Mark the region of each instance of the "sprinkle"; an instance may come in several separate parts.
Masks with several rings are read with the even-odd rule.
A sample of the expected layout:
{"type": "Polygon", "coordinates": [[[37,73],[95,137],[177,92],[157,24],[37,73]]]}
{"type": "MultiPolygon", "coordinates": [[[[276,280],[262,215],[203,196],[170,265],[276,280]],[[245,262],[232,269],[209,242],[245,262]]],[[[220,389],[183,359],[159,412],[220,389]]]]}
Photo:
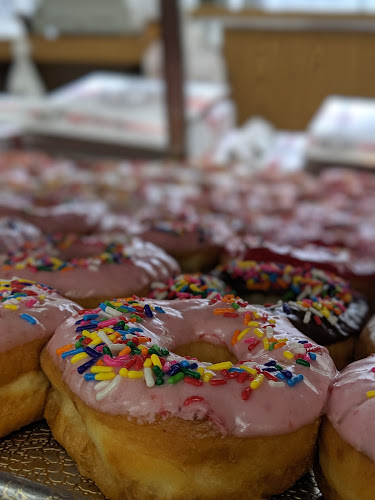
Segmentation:
{"type": "MultiPolygon", "coordinates": [[[[151,388],[155,386],[155,381],[152,370],[150,366],[144,366],[144,370],[143,370],[145,382],[147,387],[151,388]]],[[[147,360],[145,360],[145,364],[147,360]]]]}
{"type": "Polygon", "coordinates": [[[294,354],[291,352],[286,350],[286,351],[283,352],[283,356],[287,359],[290,360],[294,358],[294,354]]]}
{"type": "Polygon", "coordinates": [[[175,384],[182,380],[185,376],[183,372],[178,372],[177,374],[170,377],[169,376],[168,383],[173,384],[175,384]]]}
{"type": "Polygon", "coordinates": [[[21,318],[25,320],[29,323],[32,324],[36,324],[37,322],[36,318],[28,314],[24,313],[20,315],[21,318]]]}
{"type": "Polygon", "coordinates": [[[366,396],[369,398],[371,398],[375,397],[375,390],[371,390],[366,392],[366,396]]]}
{"type": "Polygon", "coordinates": [[[229,361],[225,361],[227,362],[222,362],[210,365],[209,368],[211,370],[216,371],[220,371],[222,370],[231,368],[233,365],[234,364],[229,361]]]}
{"type": "Polygon", "coordinates": [[[117,388],[121,381],[121,377],[120,375],[116,375],[112,382],[108,384],[105,388],[96,394],[96,400],[99,401],[105,398],[106,397],[117,388]]]}
{"type": "Polygon", "coordinates": [[[200,402],[204,400],[205,399],[199,396],[191,396],[185,400],[183,404],[185,406],[187,406],[191,404],[192,403],[196,402],[200,402]]]}

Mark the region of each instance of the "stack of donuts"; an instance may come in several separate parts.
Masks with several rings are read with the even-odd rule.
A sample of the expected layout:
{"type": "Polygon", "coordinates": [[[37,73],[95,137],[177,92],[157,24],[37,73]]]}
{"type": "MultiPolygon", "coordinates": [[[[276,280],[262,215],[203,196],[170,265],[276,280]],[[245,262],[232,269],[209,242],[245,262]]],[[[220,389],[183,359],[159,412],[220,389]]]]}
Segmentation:
{"type": "Polygon", "coordinates": [[[375,417],[375,322],[372,313],[375,302],[375,175],[334,168],[315,175],[303,171],[288,173],[271,168],[258,172],[178,165],[171,162],[77,161],[29,152],[0,153],[0,322],[2,326],[0,349],[0,438],[44,417],[54,436],[76,462],[80,473],[92,479],[109,499],[217,499],[231,496],[259,500],[283,493],[313,467],[325,500],[375,499],[375,417]]]}

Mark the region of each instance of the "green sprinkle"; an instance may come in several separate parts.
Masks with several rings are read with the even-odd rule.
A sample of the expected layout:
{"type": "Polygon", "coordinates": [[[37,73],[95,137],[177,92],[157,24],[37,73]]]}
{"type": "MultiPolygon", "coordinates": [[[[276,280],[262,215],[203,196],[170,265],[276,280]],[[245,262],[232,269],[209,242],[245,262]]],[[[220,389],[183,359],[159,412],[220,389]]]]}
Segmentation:
{"type": "Polygon", "coordinates": [[[152,371],[153,369],[154,374],[159,378],[162,378],[164,376],[164,372],[161,370],[159,366],[153,366],[152,371]]]}
{"type": "Polygon", "coordinates": [[[163,385],[164,383],[164,379],[162,378],[158,378],[155,380],[155,384],[159,386],[163,385]]]}
{"type": "Polygon", "coordinates": [[[164,357],[168,356],[169,354],[169,353],[168,349],[164,348],[161,348],[160,351],[160,355],[164,357]]]}
{"type": "Polygon", "coordinates": [[[283,369],[283,367],[277,364],[275,364],[275,368],[280,371],[284,370],[283,369]]]}
{"type": "Polygon", "coordinates": [[[169,377],[168,382],[171,384],[175,384],[182,380],[185,376],[185,374],[181,371],[176,374],[176,375],[169,377]]]}
{"type": "Polygon", "coordinates": [[[137,347],[136,347],[131,350],[131,354],[136,355],[138,355],[142,353],[141,349],[140,349],[137,347]]]}
{"type": "Polygon", "coordinates": [[[113,356],[111,351],[109,347],[108,346],[104,346],[103,349],[103,354],[107,354],[108,355],[112,358],[113,356]]]}
{"type": "Polygon", "coordinates": [[[297,358],[296,363],[304,366],[309,367],[310,365],[311,364],[307,361],[301,358],[297,358]]]}
{"type": "Polygon", "coordinates": [[[240,306],[236,303],[234,302],[235,303],[231,303],[232,308],[237,310],[237,308],[238,310],[240,306]]]}
{"type": "Polygon", "coordinates": [[[132,349],[136,348],[136,344],[131,341],[129,341],[125,344],[132,349]]]}
{"type": "Polygon", "coordinates": [[[181,368],[181,370],[186,376],[190,376],[197,379],[200,379],[201,375],[199,372],[191,370],[187,368],[181,368]]]}

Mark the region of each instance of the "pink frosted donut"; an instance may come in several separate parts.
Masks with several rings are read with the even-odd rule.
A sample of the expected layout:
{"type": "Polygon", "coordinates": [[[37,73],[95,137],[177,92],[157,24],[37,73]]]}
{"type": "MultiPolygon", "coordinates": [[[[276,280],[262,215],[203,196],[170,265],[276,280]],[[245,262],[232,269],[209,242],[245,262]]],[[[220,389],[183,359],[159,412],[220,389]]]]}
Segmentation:
{"type": "Polygon", "coordinates": [[[29,241],[34,242],[40,239],[42,235],[41,231],[36,226],[18,218],[10,217],[0,217],[0,253],[12,251],[22,245],[29,241]]]}
{"type": "Polygon", "coordinates": [[[42,418],[45,400],[49,385],[47,380],[40,368],[39,355],[41,350],[61,322],[79,310],[79,306],[69,300],[62,297],[54,290],[49,287],[27,280],[15,278],[11,280],[0,280],[0,339],[0,437],[36,420],[42,418]]]}
{"type": "Polygon", "coordinates": [[[205,499],[232,496],[258,498],[282,492],[310,467],[320,420],[336,370],[328,352],[303,335],[284,317],[274,315],[230,295],[219,300],[197,299],[170,301],[117,299],[69,319],[59,327],[42,355],[42,367],[53,385],[45,415],[55,437],[77,462],[80,470],[93,479],[106,496],[115,499],[125,498],[130,487],[133,499],[149,498],[162,499],[198,498],[205,499]],[[120,457],[132,455],[132,466],[120,457]]]}
{"type": "Polygon", "coordinates": [[[319,456],[318,481],[325,499],[345,500],[354,499],[369,500],[375,498],[375,396],[375,353],[370,356],[351,364],[338,374],[329,399],[327,410],[327,417],[324,422],[319,440],[319,456]]]}
{"type": "Polygon", "coordinates": [[[128,238],[126,243],[118,244],[109,242],[101,237],[67,235],[19,248],[16,252],[9,253],[3,264],[1,271],[4,277],[9,277],[16,273],[22,278],[33,279],[52,286],[65,296],[76,301],[84,307],[90,307],[102,300],[110,299],[119,295],[131,295],[135,293],[146,295],[154,281],[164,281],[181,270],[175,260],[161,249],[150,243],[142,241],[136,238],[128,238]]]}

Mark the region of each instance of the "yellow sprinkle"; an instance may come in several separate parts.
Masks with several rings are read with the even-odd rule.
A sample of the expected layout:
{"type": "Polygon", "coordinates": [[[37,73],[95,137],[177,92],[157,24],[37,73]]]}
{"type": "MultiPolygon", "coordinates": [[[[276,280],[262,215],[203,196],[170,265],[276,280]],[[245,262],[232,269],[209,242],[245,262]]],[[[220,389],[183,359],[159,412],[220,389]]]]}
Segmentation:
{"type": "Polygon", "coordinates": [[[90,368],[91,373],[104,373],[113,372],[113,368],[109,366],[94,366],[90,368]]]}
{"type": "Polygon", "coordinates": [[[113,341],[117,338],[115,334],[113,333],[114,334],[111,334],[107,337],[112,341],[113,341]]]}
{"type": "Polygon", "coordinates": [[[330,316],[330,312],[327,308],[323,308],[321,311],[321,314],[327,318],[330,316]]]}
{"type": "Polygon", "coordinates": [[[104,327],[103,330],[106,334],[110,334],[114,332],[113,328],[108,327],[104,327]]]}
{"type": "Polygon", "coordinates": [[[276,324],[276,320],[272,318],[267,321],[271,324],[276,324]]]}
{"type": "Polygon", "coordinates": [[[200,373],[201,377],[202,377],[205,371],[203,367],[198,367],[197,372],[200,373]]]}
{"type": "Polygon", "coordinates": [[[18,308],[18,306],[14,304],[6,304],[5,303],[4,308],[13,310],[17,310],[18,308]]]}
{"type": "Polygon", "coordinates": [[[88,345],[91,346],[95,346],[103,342],[102,341],[99,337],[97,338],[96,338],[89,343],[88,345]]]}
{"type": "Polygon", "coordinates": [[[260,318],[261,316],[261,314],[259,312],[255,311],[253,311],[253,316],[256,318],[260,318]]]}
{"type": "Polygon", "coordinates": [[[260,323],[256,321],[249,321],[248,324],[248,326],[251,326],[258,327],[260,323]]]}
{"type": "Polygon", "coordinates": [[[151,361],[154,366],[158,366],[161,370],[162,368],[162,366],[158,355],[156,354],[151,354],[151,361]]]}
{"type": "Polygon", "coordinates": [[[240,341],[246,334],[247,333],[250,331],[250,328],[247,328],[243,330],[238,334],[237,339],[237,341],[240,341]]]}
{"type": "Polygon", "coordinates": [[[255,369],[245,365],[240,365],[240,368],[243,369],[249,373],[254,376],[256,376],[258,373],[255,369]]]}
{"type": "Polygon", "coordinates": [[[128,377],[132,379],[133,379],[143,378],[143,371],[130,370],[128,373],[128,377]]]}
{"type": "Polygon", "coordinates": [[[82,333],[83,336],[88,337],[93,339],[98,337],[96,332],[91,332],[87,330],[83,330],[82,333]]]}
{"type": "Polygon", "coordinates": [[[146,358],[146,360],[144,362],[143,366],[146,367],[150,367],[152,366],[152,362],[150,358],[146,358]]]}
{"type": "Polygon", "coordinates": [[[375,390],[369,390],[371,391],[367,391],[366,394],[368,398],[372,398],[375,397],[375,390]]]}
{"type": "Polygon", "coordinates": [[[205,371],[203,375],[203,380],[204,382],[208,382],[213,378],[214,374],[208,371],[205,371]]]}
{"type": "Polygon", "coordinates": [[[128,377],[129,370],[125,368],[121,368],[119,371],[119,374],[124,377],[128,377]]]}
{"type": "Polygon", "coordinates": [[[46,299],[45,298],[45,294],[41,294],[40,296],[39,294],[39,299],[42,300],[46,299]]]}
{"type": "Polygon", "coordinates": [[[88,356],[86,352],[81,352],[83,353],[78,353],[74,355],[71,359],[71,363],[73,363],[73,364],[88,357],[88,356]]]}
{"type": "Polygon", "coordinates": [[[116,374],[113,372],[109,372],[111,373],[97,373],[95,376],[95,380],[109,380],[114,378],[116,374]]]}
{"type": "Polygon", "coordinates": [[[222,370],[231,368],[233,366],[232,362],[228,361],[224,362],[222,362],[210,365],[209,368],[211,370],[216,371],[220,371],[222,370]]]}
{"type": "Polygon", "coordinates": [[[261,384],[264,380],[264,378],[265,378],[263,374],[259,374],[253,381],[251,381],[250,385],[251,389],[257,389],[261,384]]]}
{"type": "Polygon", "coordinates": [[[283,352],[283,356],[287,359],[290,360],[294,358],[294,354],[291,352],[286,350],[286,351],[283,352]]]}
{"type": "Polygon", "coordinates": [[[254,331],[254,333],[257,337],[262,338],[264,336],[264,332],[258,328],[255,328],[254,331]]]}
{"type": "Polygon", "coordinates": [[[269,342],[268,338],[263,338],[263,343],[264,349],[268,350],[269,346],[269,342]]]}

